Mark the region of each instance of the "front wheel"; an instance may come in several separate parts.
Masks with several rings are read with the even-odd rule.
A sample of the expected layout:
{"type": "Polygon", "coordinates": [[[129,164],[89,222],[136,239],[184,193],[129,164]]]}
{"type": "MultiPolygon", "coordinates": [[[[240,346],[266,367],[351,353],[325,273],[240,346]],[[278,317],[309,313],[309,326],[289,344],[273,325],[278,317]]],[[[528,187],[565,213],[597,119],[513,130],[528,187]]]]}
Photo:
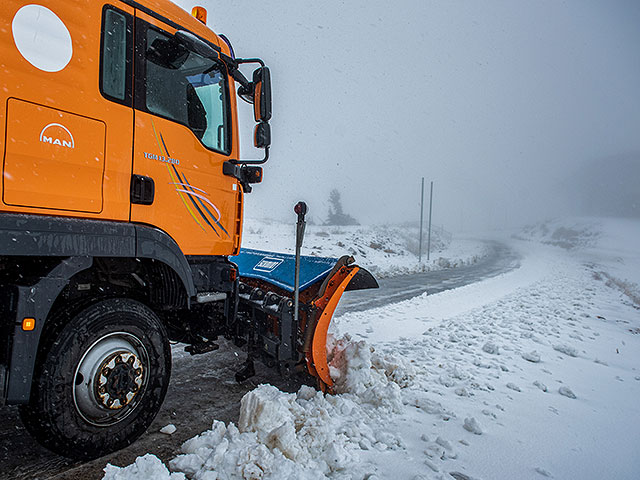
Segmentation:
{"type": "Polygon", "coordinates": [[[168,387],[171,365],[171,353],[165,329],[156,315],[145,305],[131,299],[109,299],[93,304],[78,314],[56,335],[36,368],[30,403],[21,408],[21,416],[26,428],[41,444],[59,454],[76,459],[92,459],[120,449],[130,444],[146,430],[159,411],[168,387]]]}

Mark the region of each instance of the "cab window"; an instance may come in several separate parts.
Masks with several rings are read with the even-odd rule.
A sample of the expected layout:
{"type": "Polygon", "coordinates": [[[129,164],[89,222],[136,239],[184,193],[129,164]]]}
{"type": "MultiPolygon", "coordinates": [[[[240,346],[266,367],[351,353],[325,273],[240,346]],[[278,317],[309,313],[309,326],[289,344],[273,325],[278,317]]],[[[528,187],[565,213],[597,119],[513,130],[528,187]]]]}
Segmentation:
{"type": "Polygon", "coordinates": [[[196,137],[208,148],[226,154],[230,153],[228,102],[228,89],[225,70],[222,64],[214,60],[206,58],[188,50],[173,38],[149,27],[146,32],[146,45],[144,53],[145,81],[144,109],[151,113],[177,122],[189,127],[196,137]]]}
{"type": "Polygon", "coordinates": [[[110,100],[130,106],[132,101],[132,86],[131,82],[132,70],[133,37],[132,16],[110,6],[106,6],[103,10],[100,65],[100,89],[103,96],[110,100]]]}

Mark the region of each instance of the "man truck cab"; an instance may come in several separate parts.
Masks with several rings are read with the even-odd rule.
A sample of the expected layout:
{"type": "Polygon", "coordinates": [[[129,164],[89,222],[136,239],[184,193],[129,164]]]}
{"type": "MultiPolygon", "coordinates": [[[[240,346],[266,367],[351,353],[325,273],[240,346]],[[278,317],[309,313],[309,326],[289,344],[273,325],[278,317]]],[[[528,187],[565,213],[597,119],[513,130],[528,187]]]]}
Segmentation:
{"type": "Polygon", "coordinates": [[[245,98],[253,102],[255,86],[260,89],[257,118],[262,124],[261,147],[268,149],[267,117],[270,109],[268,69],[260,67],[253,83],[243,77],[229,45],[203,24],[203,8],[194,9],[201,21],[166,0],[128,0],[64,2],[7,0],[0,3],[0,153],[2,157],[2,181],[0,185],[0,275],[3,318],[0,325],[0,401],[20,405],[27,429],[54,450],[74,457],[90,457],[120,448],[141,434],[153,418],[165,395],[170,369],[169,337],[202,346],[212,330],[212,315],[227,320],[235,316],[237,270],[227,257],[239,253],[242,228],[242,194],[261,178],[261,169],[240,162],[235,88],[242,86],[245,98]],[[201,314],[205,304],[212,312],[201,314]]]}
{"type": "Polygon", "coordinates": [[[284,374],[310,373],[325,392],[332,389],[326,353],[327,329],[338,300],[345,290],[377,286],[374,279],[349,258],[327,259],[299,257],[306,206],[298,204],[297,257],[268,252],[240,251],[243,215],[243,195],[262,179],[261,165],[269,157],[271,105],[270,73],[261,60],[236,58],[229,43],[206,27],[206,11],[196,6],[192,16],[167,0],[35,0],[3,0],[0,4],[0,113],[2,172],[0,194],[0,403],[18,405],[27,430],[46,447],[68,457],[84,459],[100,456],[130,444],[150,425],[165,397],[171,369],[170,340],[186,344],[185,349],[194,355],[214,350],[221,335],[247,346],[247,362],[236,378],[240,381],[253,374],[253,358],[261,359],[284,374]],[[239,153],[236,96],[254,104],[254,145],[264,150],[263,160],[243,161],[239,153]],[[249,81],[240,70],[242,64],[257,64],[249,81]]]}

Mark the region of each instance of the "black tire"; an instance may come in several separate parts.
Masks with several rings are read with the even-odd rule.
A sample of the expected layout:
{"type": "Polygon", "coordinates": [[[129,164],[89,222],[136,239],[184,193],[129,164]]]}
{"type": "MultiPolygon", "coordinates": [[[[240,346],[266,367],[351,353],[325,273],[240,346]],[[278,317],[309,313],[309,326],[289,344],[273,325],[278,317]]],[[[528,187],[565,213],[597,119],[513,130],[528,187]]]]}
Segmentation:
{"type": "Polygon", "coordinates": [[[37,365],[29,404],[20,408],[23,424],[39,443],[58,454],[75,459],[92,459],[126,447],[138,438],[150,425],[161,407],[168,386],[171,367],[171,351],[166,332],[158,317],[146,305],[130,299],[109,299],[95,303],[74,316],[50,341],[37,365]]]}

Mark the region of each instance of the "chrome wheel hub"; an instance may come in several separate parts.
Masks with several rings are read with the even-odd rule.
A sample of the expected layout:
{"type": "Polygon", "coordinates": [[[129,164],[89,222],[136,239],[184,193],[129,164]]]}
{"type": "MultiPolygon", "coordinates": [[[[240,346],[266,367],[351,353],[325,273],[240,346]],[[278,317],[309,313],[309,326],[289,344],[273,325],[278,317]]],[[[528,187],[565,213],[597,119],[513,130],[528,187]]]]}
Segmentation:
{"type": "Polygon", "coordinates": [[[144,369],[141,362],[135,354],[127,352],[116,352],[106,359],[98,370],[94,383],[97,390],[95,395],[101,402],[104,407],[111,409],[119,409],[129,404],[140,390],[143,380],[144,369]]]}
{"type": "Polygon", "coordinates": [[[76,410],[86,422],[98,426],[112,425],[122,420],[133,411],[142,397],[148,382],[150,364],[147,352],[143,344],[136,336],[126,332],[114,332],[99,339],[87,349],[77,366],[74,378],[73,397],[76,410]]]}

